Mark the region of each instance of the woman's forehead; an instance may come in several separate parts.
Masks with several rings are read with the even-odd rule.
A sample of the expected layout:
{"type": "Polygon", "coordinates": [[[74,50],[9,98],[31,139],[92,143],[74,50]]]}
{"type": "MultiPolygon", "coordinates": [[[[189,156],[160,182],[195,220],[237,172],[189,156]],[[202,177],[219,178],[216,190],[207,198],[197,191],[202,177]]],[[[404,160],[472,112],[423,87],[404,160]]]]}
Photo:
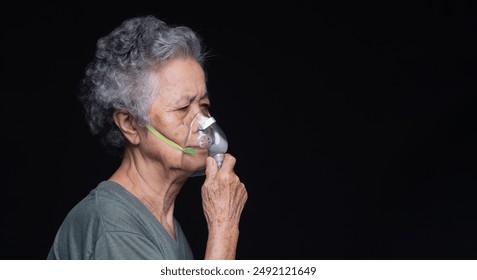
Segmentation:
{"type": "Polygon", "coordinates": [[[197,92],[182,92],[179,91],[175,92],[164,92],[164,94],[160,93],[157,97],[157,98],[162,104],[167,105],[187,104],[195,100],[201,100],[208,99],[209,95],[207,91],[203,92],[195,91],[197,92]]]}

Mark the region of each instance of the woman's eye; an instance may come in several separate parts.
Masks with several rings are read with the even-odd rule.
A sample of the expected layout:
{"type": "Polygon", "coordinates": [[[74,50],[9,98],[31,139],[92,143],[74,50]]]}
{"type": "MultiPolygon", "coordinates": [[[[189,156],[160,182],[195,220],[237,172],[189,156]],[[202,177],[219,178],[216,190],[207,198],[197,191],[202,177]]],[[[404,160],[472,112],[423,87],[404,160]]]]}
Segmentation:
{"type": "Polygon", "coordinates": [[[210,116],[210,111],[209,113],[210,105],[208,104],[204,104],[201,106],[201,110],[206,116],[210,116]]]}

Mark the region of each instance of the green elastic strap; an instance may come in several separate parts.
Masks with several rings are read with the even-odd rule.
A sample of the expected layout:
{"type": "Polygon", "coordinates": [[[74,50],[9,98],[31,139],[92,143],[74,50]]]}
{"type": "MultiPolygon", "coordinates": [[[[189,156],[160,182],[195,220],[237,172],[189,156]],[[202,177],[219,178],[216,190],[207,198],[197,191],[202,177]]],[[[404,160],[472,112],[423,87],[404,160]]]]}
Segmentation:
{"type": "Polygon", "coordinates": [[[148,124],[147,126],[146,124],[146,128],[157,137],[172,147],[183,152],[188,154],[195,155],[196,153],[196,151],[194,149],[190,148],[183,148],[174,142],[163,135],[155,129],[155,128],[148,124]]]}

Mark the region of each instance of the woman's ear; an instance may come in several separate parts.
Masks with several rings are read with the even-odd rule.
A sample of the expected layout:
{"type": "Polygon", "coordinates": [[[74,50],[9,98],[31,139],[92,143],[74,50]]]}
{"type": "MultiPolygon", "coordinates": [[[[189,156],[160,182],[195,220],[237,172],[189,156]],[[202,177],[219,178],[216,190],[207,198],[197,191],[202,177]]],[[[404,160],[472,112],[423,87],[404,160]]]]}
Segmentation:
{"type": "Polygon", "coordinates": [[[140,140],[140,138],[138,132],[139,125],[137,123],[136,119],[126,110],[115,110],[113,113],[113,117],[114,121],[123,134],[128,140],[130,142],[135,145],[139,144],[140,140]]]}

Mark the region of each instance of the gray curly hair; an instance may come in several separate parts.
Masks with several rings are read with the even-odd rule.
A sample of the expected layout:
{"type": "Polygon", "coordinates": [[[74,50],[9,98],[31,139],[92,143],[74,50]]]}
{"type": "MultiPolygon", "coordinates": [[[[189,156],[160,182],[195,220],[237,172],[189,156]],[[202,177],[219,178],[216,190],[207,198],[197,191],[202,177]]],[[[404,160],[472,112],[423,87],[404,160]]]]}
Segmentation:
{"type": "Polygon", "coordinates": [[[124,109],[130,112],[138,121],[143,126],[149,123],[148,111],[160,88],[152,79],[152,73],[170,60],[179,57],[194,58],[203,68],[206,54],[199,35],[186,26],[171,26],[153,16],[143,16],[126,20],[109,34],[97,40],[97,47],[94,59],[86,67],[85,76],[82,81],[79,98],[84,107],[86,120],[93,135],[97,135],[105,146],[116,151],[122,150],[126,141],[113,120],[113,112],[117,109],[124,109]]]}

